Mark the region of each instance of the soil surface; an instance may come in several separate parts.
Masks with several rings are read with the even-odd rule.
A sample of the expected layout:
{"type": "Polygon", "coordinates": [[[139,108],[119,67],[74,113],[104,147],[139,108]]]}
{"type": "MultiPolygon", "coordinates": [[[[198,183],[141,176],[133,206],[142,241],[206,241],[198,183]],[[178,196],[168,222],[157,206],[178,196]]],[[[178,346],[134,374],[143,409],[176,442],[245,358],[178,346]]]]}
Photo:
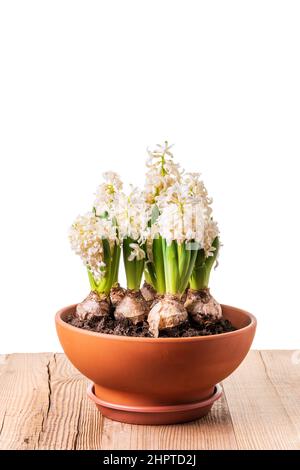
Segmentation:
{"type": "MultiPolygon", "coordinates": [[[[100,318],[95,317],[89,320],[80,320],[72,315],[70,315],[66,318],[66,322],[76,327],[96,332],[121,336],[152,337],[151,333],[149,331],[149,326],[147,322],[142,322],[134,326],[128,319],[120,320],[115,320],[111,315],[100,318]]],[[[178,326],[173,328],[160,331],[159,337],[185,337],[206,336],[224,333],[237,330],[228,320],[222,318],[217,320],[213,319],[209,316],[205,316],[202,323],[198,325],[191,320],[190,319],[178,326]]]]}

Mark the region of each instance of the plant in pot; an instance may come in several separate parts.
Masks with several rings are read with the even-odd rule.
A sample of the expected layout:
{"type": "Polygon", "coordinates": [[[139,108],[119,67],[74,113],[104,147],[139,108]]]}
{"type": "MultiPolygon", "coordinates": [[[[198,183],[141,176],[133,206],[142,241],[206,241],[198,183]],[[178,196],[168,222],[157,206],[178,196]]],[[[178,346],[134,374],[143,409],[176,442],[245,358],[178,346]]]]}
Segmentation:
{"type": "Polygon", "coordinates": [[[126,193],[118,176],[112,172],[104,174],[104,182],[99,186],[92,211],[76,219],[70,230],[71,245],[83,261],[87,269],[91,291],[82,302],[62,309],[56,316],[57,332],[65,353],[78,370],[92,381],[87,393],[104,415],[120,421],[141,424],[163,424],[190,421],[206,414],[221,394],[220,382],[235,370],[247,354],[255,334],[256,320],[252,315],[240,309],[219,304],[210,293],[209,280],[212,269],[217,262],[220,244],[218,227],[212,216],[211,200],[198,174],[184,172],[174,161],[170,146],[166,142],[149,152],[145,186],[143,190],[132,187],[126,193]],[[121,287],[119,281],[119,267],[122,252],[128,288],[121,287]],[[145,280],[141,288],[143,273],[145,280]]]}

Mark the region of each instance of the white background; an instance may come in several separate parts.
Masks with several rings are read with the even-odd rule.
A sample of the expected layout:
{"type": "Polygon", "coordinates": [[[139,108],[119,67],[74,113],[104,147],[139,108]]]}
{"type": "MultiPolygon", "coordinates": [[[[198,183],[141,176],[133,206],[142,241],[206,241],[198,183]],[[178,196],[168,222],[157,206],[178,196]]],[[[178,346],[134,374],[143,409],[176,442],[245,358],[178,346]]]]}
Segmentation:
{"type": "Polygon", "coordinates": [[[167,139],[175,144],[174,155],[187,170],[200,171],[214,201],[214,212],[220,226],[223,244],[219,269],[213,274],[211,287],[219,301],[248,309],[258,317],[258,328],[254,348],[300,348],[299,255],[300,59],[300,2],[287,0],[211,1],[168,0],[84,1],[27,1],[1,0],[0,5],[0,105],[1,212],[0,275],[1,296],[0,352],[60,350],[54,327],[54,314],[61,307],[81,300],[89,290],[84,267],[71,251],[67,238],[68,229],[76,214],[89,210],[103,171],[110,169],[119,171],[127,182],[142,185],[146,146],[167,139]]]}

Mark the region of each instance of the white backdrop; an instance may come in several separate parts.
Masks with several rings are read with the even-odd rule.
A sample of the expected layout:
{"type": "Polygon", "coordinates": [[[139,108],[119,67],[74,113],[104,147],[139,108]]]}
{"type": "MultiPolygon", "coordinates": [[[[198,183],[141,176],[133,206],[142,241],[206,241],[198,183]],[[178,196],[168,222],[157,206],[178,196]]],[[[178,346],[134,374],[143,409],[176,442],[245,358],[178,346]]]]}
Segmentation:
{"type": "Polygon", "coordinates": [[[0,64],[1,254],[1,295],[0,352],[60,350],[54,327],[54,314],[61,307],[81,300],[88,291],[88,283],[82,262],[71,252],[67,238],[68,228],[76,215],[89,209],[102,172],[108,169],[118,170],[127,182],[142,183],[146,146],[167,139],[175,144],[174,155],[187,169],[201,172],[214,202],[214,212],[220,226],[223,244],[219,267],[212,277],[211,289],[220,301],[247,309],[258,317],[258,328],[254,348],[300,348],[299,267],[299,243],[300,71],[300,2],[291,0],[207,1],[176,0],[127,1],[1,0],[0,5],[0,64]]]}

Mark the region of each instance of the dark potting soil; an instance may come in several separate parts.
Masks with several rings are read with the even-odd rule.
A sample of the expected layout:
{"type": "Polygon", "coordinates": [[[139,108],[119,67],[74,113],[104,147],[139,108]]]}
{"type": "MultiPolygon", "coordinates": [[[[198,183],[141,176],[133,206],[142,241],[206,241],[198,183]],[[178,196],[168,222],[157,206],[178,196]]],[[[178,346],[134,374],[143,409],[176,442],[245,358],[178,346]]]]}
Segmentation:
{"type": "MultiPolygon", "coordinates": [[[[76,327],[96,332],[121,336],[152,337],[151,333],[149,331],[149,327],[147,322],[143,322],[133,325],[128,319],[120,320],[116,320],[111,316],[102,317],[99,319],[95,317],[89,320],[80,320],[72,315],[70,315],[66,318],[66,322],[76,327]]],[[[223,318],[215,320],[209,316],[204,316],[201,324],[196,324],[189,319],[185,322],[178,326],[173,328],[160,331],[159,337],[185,337],[206,336],[224,333],[236,330],[236,328],[227,320],[223,318]]]]}

